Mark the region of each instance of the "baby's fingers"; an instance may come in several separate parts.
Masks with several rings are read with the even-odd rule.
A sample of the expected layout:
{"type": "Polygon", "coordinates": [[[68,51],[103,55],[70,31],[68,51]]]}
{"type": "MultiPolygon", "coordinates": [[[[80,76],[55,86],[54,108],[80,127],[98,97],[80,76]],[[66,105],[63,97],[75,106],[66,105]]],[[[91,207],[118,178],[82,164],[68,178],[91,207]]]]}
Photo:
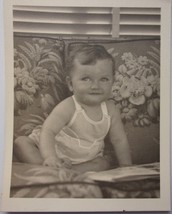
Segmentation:
{"type": "Polygon", "coordinates": [[[57,161],[44,161],[43,165],[46,166],[54,167],[59,168],[60,166],[59,162],[58,164],[57,161]]]}
{"type": "Polygon", "coordinates": [[[72,166],[72,164],[70,160],[66,158],[61,161],[63,161],[62,165],[65,167],[70,169],[72,166]]]}

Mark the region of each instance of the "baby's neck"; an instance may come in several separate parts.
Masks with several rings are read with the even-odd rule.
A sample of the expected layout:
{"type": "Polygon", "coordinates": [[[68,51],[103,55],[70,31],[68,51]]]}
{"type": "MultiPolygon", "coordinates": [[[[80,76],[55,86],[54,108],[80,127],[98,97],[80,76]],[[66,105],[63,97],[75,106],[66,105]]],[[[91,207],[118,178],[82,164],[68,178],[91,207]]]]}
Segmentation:
{"type": "Polygon", "coordinates": [[[101,108],[101,104],[97,105],[93,106],[95,105],[88,106],[90,105],[86,105],[82,104],[84,105],[81,104],[81,106],[84,110],[88,117],[92,120],[96,121],[100,121],[102,119],[103,115],[102,109],[101,108]]]}

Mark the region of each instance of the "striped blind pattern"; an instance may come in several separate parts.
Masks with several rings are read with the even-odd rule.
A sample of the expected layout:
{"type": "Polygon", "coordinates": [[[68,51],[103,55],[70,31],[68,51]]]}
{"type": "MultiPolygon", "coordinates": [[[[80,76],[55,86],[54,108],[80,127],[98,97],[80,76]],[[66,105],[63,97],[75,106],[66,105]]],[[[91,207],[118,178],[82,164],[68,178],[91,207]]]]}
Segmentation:
{"type": "Polygon", "coordinates": [[[13,29],[15,33],[22,33],[58,35],[96,36],[114,37],[129,36],[160,36],[160,8],[125,8],[97,7],[62,7],[40,6],[13,6],[13,29]]]}

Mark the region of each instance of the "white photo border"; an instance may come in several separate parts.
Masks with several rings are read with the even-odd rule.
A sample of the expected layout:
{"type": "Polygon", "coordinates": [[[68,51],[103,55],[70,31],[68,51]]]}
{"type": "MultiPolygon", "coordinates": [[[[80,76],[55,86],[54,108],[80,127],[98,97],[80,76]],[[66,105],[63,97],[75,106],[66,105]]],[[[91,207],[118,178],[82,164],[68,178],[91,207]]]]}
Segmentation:
{"type": "Polygon", "coordinates": [[[3,181],[2,204],[1,210],[6,211],[61,211],[65,212],[70,211],[70,212],[93,211],[105,212],[110,211],[170,211],[170,57],[171,57],[170,53],[171,9],[171,0],[131,0],[133,1],[125,0],[98,0],[100,1],[92,0],[79,1],[73,0],[25,0],[4,0],[4,10],[5,30],[4,34],[5,46],[5,96],[6,100],[5,113],[5,132],[4,163],[3,181]],[[13,129],[13,68],[13,5],[26,5],[35,6],[48,6],[76,6],[87,7],[91,6],[120,7],[161,7],[161,84],[161,90],[160,98],[161,96],[160,129],[160,149],[161,153],[160,158],[160,176],[161,174],[160,183],[161,193],[160,198],[152,199],[56,199],[10,198],[11,170],[12,159],[13,129]]]}

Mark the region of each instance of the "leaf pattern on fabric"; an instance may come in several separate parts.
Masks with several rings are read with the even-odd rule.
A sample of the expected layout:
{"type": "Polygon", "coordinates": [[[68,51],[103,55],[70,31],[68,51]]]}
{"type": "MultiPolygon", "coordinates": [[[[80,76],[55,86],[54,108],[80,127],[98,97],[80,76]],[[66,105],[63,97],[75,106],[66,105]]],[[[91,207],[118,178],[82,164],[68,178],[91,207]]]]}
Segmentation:
{"type": "MultiPolygon", "coordinates": [[[[160,115],[159,107],[160,101],[160,52],[159,47],[155,45],[150,47],[151,51],[147,51],[147,56],[138,56],[132,52],[124,52],[121,57],[123,64],[120,64],[115,72],[115,80],[112,91],[112,95],[111,99],[120,110],[122,119],[124,123],[128,121],[132,121],[134,126],[138,126],[143,127],[148,126],[152,123],[158,123],[160,115]]],[[[109,48],[109,53],[114,53],[113,48],[109,48]]]]}

